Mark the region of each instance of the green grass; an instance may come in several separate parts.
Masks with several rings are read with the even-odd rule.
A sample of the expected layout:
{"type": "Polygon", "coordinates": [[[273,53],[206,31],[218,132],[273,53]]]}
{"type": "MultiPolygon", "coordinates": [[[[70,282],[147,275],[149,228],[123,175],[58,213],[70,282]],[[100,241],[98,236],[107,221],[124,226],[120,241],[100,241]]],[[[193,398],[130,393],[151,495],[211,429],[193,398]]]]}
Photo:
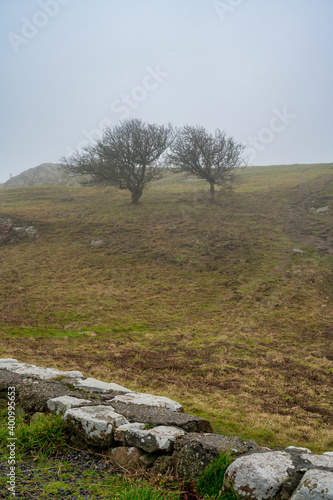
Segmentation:
{"type": "Polygon", "coordinates": [[[60,369],[79,369],[86,375],[121,384],[135,390],[168,396],[181,402],[187,412],[207,417],[219,433],[251,439],[270,447],[305,446],[319,452],[333,447],[331,402],[333,361],[332,346],[332,303],[322,272],[331,258],[322,246],[332,252],[333,207],[333,168],[331,164],[257,167],[242,170],[232,192],[221,191],[214,206],[210,205],[208,187],[205,182],[190,182],[171,174],[152,185],[144,194],[137,207],[131,206],[128,194],[120,191],[70,187],[32,187],[0,190],[0,216],[21,226],[32,225],[38,230],[35,238],[17,236],[0,247],[1,356],[60,369]],[[330,207],[328,214],[319,215],[310,210],[324,205],[330,207]],[[103,240],[102,246],[91,246],[91,240],[103,240]],[[87,331],[98,333],[94,338],[81,333],[87,331]]]}
{"type": "MultiPolygon", "coordinates": [[[[16,417],[15,448],[16,495],[28,493],[36,495],[40,498],[63,498],[66,492],[79,500],[84,498],[80,493],[84,490],[89,492],[89,498],[94,499],[107,498],[127,500],[177,500],[181,497],[176,483],[172,484],[172,490],[157,484],[151,484],[143,478],[138,480],[125,475],[112,475],[94,470],[93,461],[91,465],[91,470],[84,471],[80,478],[77,478],[77,469],[75,464],[56,458],[60,451],[65,451],[68,447],[68,437],[62,416],[50,415],[42,415],[38,420],[29,422],[26,418],[16,417]],[[33,464],[33,472],[28,472],[25,467],[27,463],[33,464]]],[[[0,412],[0,461],[7,462],[9,457],[7,445],[10,436],[7,426],[7,408],[3,407],[0,412]]],[[[2,491],[7,490],[6,473],[0,479],[0,486],[2,491]]]]}
{"type": "Polygon", "coordinates": [[[206,498],[218,499],[233,500],[237,500],[238,497],[230,493],[223,492],[223,481],[224,475],[227,469],[231,464],[234,460],[231,455],[227,454],[221,454],[218,458],[211,463],[211,464],[204,472],[197,484],[197,489],[199,493],[206,498]]]}

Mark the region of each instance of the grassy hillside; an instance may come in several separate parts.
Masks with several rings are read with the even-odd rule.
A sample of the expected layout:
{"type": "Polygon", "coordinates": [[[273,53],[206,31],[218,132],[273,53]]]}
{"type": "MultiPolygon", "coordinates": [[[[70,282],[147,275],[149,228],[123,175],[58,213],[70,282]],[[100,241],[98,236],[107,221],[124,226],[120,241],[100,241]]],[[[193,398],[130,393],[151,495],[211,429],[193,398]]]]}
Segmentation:
{"type": "Polygon", "coordinates": [[[332,386],[333,364],[332,341],[332,295],[329,287],[324,288],[323,280],[331,266],[333,250],[333,164],[255,167],[241,171],[233,192],[220,191],[215,206],[209,205],[207,183],[170,174],[146,191],[137,207],[131,207],[129,193],[70,187],[35,187],[0,190],[0,217],[21,226],[35,226],[37,237],[30,238],[19,233],[0,247],[1,357],[12,357],[31,363],[65,369],[80,369],[85,375],[119,383],[136,390],[165,395],[180,401],[188,412],[209,418],[218,433],[237,435],[268,446],[305,445],[318,452],[333,448],[332,417],[332,386]],[[317,208],[329,206],[328,213],[316,213],[317,208]],[[95,337],[81,332],[96,332],[95,337]]]}

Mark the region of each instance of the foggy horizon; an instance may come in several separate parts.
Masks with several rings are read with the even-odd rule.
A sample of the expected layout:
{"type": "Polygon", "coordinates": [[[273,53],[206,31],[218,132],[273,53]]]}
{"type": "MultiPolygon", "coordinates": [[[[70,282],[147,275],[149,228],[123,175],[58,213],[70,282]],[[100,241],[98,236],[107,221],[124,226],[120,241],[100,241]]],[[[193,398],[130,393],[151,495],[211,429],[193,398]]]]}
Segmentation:
{"type": "Polygon", "coordinates": [[[6,0],[0,4],[2,38],[1,53],[3,72],[1,83],[2,114],[1,127],[2,137],[0,183],[42,163],[59,163],[62,156],[69,154],[100,136],[105,126],[114,126],[124,119],[139,118],[146,122],[162,124],[170,122],[175,126],[201,125],[211,132],[219,128],[246,146],[246,156],[251,165],[269,165],[329,163],[333,161],[331,134],[333,62],[330,54],[333,36],[331,28],[333,5],[329,0],[320,0],[315,4],[309,0],[282,1],[244,0],[179,0],[161,1],[146,0],[121,2],[102,0],[17,0],[13,2],[6,0]]]}

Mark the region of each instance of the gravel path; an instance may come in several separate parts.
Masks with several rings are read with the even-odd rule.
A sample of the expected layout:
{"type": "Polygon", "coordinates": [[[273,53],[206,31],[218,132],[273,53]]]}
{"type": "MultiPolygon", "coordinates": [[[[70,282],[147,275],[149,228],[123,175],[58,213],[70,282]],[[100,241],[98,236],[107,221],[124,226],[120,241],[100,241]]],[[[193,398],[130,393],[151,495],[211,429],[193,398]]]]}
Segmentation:
{"type": "MultiPolygon", "coordinates": [[[[79,498],[83,500],[112,498],[108,487],[108,496],[104,496],[95,495],[91,490],[90,486],[106,479],[115,474],[119,475],[121,472],[110,464],[88,452],[72,450],[69,450],[58,454],[42,464],[37,464],[35,459],[32,458],[16,465],[16,494],[14,498],[4,487],[0,488],[0,499],[6,499],[11,498],[40,500],[44,498],[57,499],[64,498],[71,500],[76,500],[79,498]],[[57,482],[65,483],[66,487],[62,486],[51,492],[43,493],[44,488],[51,483],[57,482]],[[92,473],[89,479],[85,473],[92,473]]],[[[0,474],[3,479],[8,473],[8,466],[7,461],[0,461],[0,474]]]]}

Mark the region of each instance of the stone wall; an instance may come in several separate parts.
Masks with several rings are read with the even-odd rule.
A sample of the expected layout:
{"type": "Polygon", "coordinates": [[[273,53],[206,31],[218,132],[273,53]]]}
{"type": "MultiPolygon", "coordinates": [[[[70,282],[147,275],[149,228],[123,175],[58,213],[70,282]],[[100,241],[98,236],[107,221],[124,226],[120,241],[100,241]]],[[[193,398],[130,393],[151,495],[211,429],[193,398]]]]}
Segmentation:
{"type": "Polygon", "coordinates": [[[153,473],[176,474],[188,481],[195,481],[220,453],[230,451],[236,458],[225,474],[224,487],[245,498],[262,500],[271,498],[301,500],[308,498],[328,499],[333,500],[333,452],[328,452],[322,455],[314,455],[309,449],[291,447],[275,451],[258,446],[253,440],[245,442],[238,438],[215,434],[208,420],[185,413],[181,404],[165,397],[135,392],[118,384],[85,377],[80,371],[62,371],[21,363],[13,359],[0,359],[0,396],[6,399],[9,387],[15,387],[17,412],[29,414],[36,419],[40,413],[51,412],[62,415],[71,434],[71,440],[75,445],[93,448],[103,453],[116,463],[127,468],[149,468],[153,473]]]}

